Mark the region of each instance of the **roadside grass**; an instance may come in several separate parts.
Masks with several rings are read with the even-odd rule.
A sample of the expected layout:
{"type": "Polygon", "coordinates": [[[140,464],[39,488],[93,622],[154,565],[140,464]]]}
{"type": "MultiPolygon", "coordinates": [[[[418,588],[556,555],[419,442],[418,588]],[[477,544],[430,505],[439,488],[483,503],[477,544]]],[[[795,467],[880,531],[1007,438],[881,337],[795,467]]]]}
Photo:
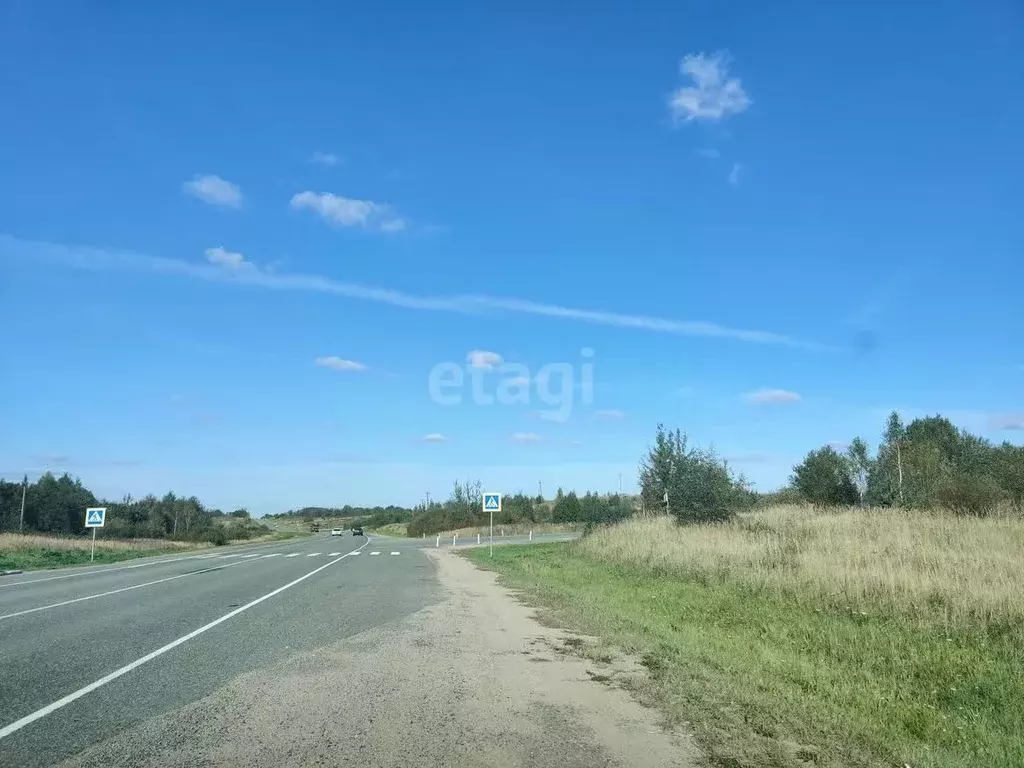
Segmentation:
{"type": "MultiPolygon", "coordinates": [[[[90,563],[91,537],[60,537],[28,534],[0,533],[0,570],[26,570],[52,568],[90,563]]],[[[198,549],[209,546],[186,542],[155,539],[108,540],[97,538],[94,564],[111,563],[134,558],[198,549]]]]}
{"type": "MultiPolygon", "coordinates": [[[[193,542],[159,539],[110,539],[96,538],[95,560],[90,560],[92,542],[91,537],[64,537],[33,534],[0,533],[0,571],[11,570],[36,570],[88,564],[107,564],[135,558],[208,549],[214,546],[207,542],[193,542]]],[[[265,536],[229,541],[229,545],[249,544],[287,540],[302,537],[306,534],[287,532],[277,532],[265,536]]]]}
{"type": "MultiPolygon", "coordinates": [[[[502,524],[495,523],[494,528],[495,539],[502,535],[507,536],[526,535],[532,530],[534,534],[547,533],[557,533],[582,531],[585,525],[581,523],[528,523],[502,524]]],[[[475,538],[478,533],[485,538],[491,534],[489,524],[479,526],[469,527],[440,532],[442,540],[446,537],[450,538],[457,534],[459,538],[475,538]]],[[[425,538],[430,538],[439,534],[426,534],[425,538]]]]}
{"type": "Polygon", "coordinates": [[[406,523],[391,523],[378,528],[372,529],[367,529],[367,531],[383,535],[402,537],[406,537],[408,524],[406,523]]]}
{"type": "Polygon", "coordinates": [[[660,709],[669,724],[685,724],[700,742],[712,765],[731,768],[828,766],[1003,767],[1024,765],[1024,628],[1024,596],[1017,587],[1024,578],[1024,523],[1012,520],[968,520],[947,515],[874,510],[822,513],[800,508],[774,508],[722,526],[678,527],[667,519],[633,520],[576,542],[502,547],[493,551],[468,549],[461,554],[483,567],[495,569],[554,623],[590,634],[643,660],[649,674],[623,683],[643,701],[660,709]]]}

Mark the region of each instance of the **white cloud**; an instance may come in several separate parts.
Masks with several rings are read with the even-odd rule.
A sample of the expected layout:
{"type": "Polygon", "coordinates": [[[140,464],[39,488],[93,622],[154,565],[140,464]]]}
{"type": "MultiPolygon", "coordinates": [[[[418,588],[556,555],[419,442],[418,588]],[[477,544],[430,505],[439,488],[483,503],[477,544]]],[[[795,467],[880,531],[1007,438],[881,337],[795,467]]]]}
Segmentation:
{"type": "Polygon", "coordinates": [[[731,185],[738,185],[739,181],[739,175],[741,170],[743,166],[739,163],[734,163],[728,177],[728,180],[731,185]]]}
{"type": "Polygon", "coordinates": [[[181,275],[203,280],[242,283],[274,290],[319,293],[385,304],[408,309],[468,314],[501,313],[540,316],[591,324],[694,337],[730,339],[750,343],[776,345],[822,351],[835,351],[831,347],[768,331],[735,328],[707,321],[689,321],[545,304],[523,299],[481,294],[435,295],[415,295],[380,287],[345,282],[315,274],[286,274],[258,268],[229,272],[217,267],[183,260],[128,252],[20,240],[0,234],[0,256],[7,258],[21,257],[33,261],[58,263],[89,270],[135,270],[161,275],[181,275]]]}
{"type": "Polygon", "coordinates": [[[359,227],[387,232],[395,232],[404,230],[408,223],[395,212],[390,205],[370,201],[337,196],[330,193],[318,193],[311,191],[304,191],[293,196],[290,202],[292,209],[307,209],[312,210],[331,223],[346,227],[359,227]]]}
{"type": "Polygon", "coordinates": [[[191,181],[183,184],[184,191],[208,203],[235,208],[242,208],[243,197],[238,186],[215,175],[197,176],[191,181]]]}
{"type": "Polygon", "coordinates": [[[720,151],[714,148],[704,148],[697,150],[698,156],[709,159],[716,159],[720,157],[720,151]]]}
{"type": "Polygon", "coordinates": [[[801,396],[797,393],[790,391],[779,389],[763,389],[743,395],[743,399],[752,404],[765,404],[788,403],[795,402],[801,400],[801,396]]]}
{"type": "Polygon", "coordinates": [[[669,99],[669,107],[673,118],[677,123],[697,120],[718,121],[730,115],[740,113],[747,109],[751,102],[738,79],[728,77],[729,56],[721,52],[709,57],[702,53],[684,56],[680,64],[680,72],[693,80],[693,85],[680,88],[672,93],[669,99]]]}
{"type": "Polygon", "coordinates": [[[439,433],[432,433],[426,435],[421,438],[421,442],[430,443],[437,443],[446,442],[447,438],[443,435],[439,433]]]}
{"type": "Polygon", "coordinates": [[[362,363],[356,361],[348,360],[335,356],[324,356],[316,358],[315,365],[328,368],[339,371],[358,371],[365,370],[366,366],[362,363]]]}
{"type": "Polygon", "coordinates": [[[625,415],[623,411],[615,409],[610,409],[608,410],[602,410],[596,411],[594,415],[598,418],[609,420],[616,420],[624,418],[625,415]]]}
{"type": "Polygon", "coordinates": [[[310,162],[328,166],[335,166],[339,161],[339,157],[332,153],[326,153],[318,151],[313,153],[310,158],[310,162]]]}
{"type": "Polygon", "coordinates": [[[1024,430],[1024,413],[1010,413],[1006,414],[994,414],[989,417],[988,421],[990,429],[1001,430],[1024,430]]]}
{"type": "Polygon", "coordinates": [[[481,369],[491,370],[503,362],[502,356],[494,352],[478,350],[474,350],[467,353],[467,361],[471,367],[481,369]]]}
{"type": "Polygon", "coordinates": [[[210,248],[205,250],[205,256],[210,263],[230,269],[235,270],[255,267],[249,262],[247,262],[242,254],[228,251],[222,247],[210,248]]]}
{"type": "Polygon", "coordinates": [[[511,438],[513,442],[522,443],[535,443],[540,442],[544,439],[539,435],[532,433],[517,432],[513,434],[511,438]]]}

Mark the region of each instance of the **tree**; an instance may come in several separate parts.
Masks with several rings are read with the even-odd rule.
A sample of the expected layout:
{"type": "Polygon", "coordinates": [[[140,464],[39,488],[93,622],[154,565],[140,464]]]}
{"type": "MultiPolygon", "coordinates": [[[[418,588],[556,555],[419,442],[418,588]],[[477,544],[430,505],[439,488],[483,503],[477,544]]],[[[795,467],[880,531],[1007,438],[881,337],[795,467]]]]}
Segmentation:
{"type": "Polygon", "coordinates": [[[639,482],[644,509],[664,508],[681,523],[724,521],[732,517],[735,512],[752,504],[754,497],[745,478],[733,475],[727,464],[710,449],[689,448],[687,436],[679,430],[668,431],[659,423],[653,445],[641,463],[639,482]]]}
{"type": "Polygon", "coordinates": [[[849,466],[842,456],[829,445],[808,453],[803,462],[795,467],[790,482],[800,493],[804,499],[816,505],[823,506],[853,505],[859,502],[859,495],[856,487],[849,474],[849,466]]]}
{"type": "Polygon", "coordinates": [[[581,519],[582,509],[581,503],[575,491],[571,491],[567,494],[563,494],[555,503],[552,518],[554,522],[576,522],[581,519]]]}
{"type": "Polygon", "coordinates": [[[857,436],[846,449],[846,459],[849,475],[857,491],[859,502],[863,505],[867,492],[868,479],[872,466],[872,462],[866,442],[857,436]]]}

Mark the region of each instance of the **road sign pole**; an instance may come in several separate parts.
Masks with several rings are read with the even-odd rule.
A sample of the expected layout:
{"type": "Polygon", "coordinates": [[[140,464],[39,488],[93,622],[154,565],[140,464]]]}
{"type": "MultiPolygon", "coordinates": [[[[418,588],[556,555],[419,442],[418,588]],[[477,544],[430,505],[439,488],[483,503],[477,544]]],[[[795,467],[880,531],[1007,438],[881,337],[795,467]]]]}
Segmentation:
{"type": "Polygon", "coordinates": [[[96,527],[93,527],[92,532],[92,543],[90,563],[94,561],[95,549],[96,531],[96,527]]]}
{"type": "Polygon", "coordinates": [[[493,557],[493,515],[493,505],[490,514],[490,543],[489,547],[490,551],[490,556],[493,557]]]}

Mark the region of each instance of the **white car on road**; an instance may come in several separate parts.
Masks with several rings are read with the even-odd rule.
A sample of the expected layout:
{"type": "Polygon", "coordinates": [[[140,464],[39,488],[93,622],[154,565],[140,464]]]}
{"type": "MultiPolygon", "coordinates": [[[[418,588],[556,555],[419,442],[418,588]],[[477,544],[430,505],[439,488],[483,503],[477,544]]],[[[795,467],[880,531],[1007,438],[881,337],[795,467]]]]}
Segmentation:
{"type": "Polygon", "coordinates": [[[333,536],[339,536],[343,535],[343,532],[341,528],[333,528],[331,531],[330,535],[333,536]]]}

